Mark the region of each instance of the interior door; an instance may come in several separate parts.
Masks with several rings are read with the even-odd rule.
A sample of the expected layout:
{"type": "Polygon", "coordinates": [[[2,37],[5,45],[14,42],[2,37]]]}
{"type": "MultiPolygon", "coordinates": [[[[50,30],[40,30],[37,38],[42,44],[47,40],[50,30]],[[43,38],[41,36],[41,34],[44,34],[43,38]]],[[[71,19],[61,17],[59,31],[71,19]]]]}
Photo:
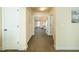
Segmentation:
{"type": "Polygon", "coordinates": [[[47,21],[46,27],[46,31],[47,35],[51,35],[51,31],[50,27],[51,25],[51,21],[49,20],[51,20],[50,16],[49,15],[47,19],[46,23],[47,21]]]}
{"type": "Polygon", "coordinates": [[[19,36],[18,32],[18,28],[17,30],[18,26],[17,23],[18,25],[18,19],[17,15],[18,17],[17,12],[17,8],[13,8],[9,7],[8,9],[8,7],[4,8],[6,7],[2,8],[2,17],[3,25],[2,29],[3,37],[3,49],[18,49],[19,45],[18,43],[19,39],[18,34],[19,36]]]}

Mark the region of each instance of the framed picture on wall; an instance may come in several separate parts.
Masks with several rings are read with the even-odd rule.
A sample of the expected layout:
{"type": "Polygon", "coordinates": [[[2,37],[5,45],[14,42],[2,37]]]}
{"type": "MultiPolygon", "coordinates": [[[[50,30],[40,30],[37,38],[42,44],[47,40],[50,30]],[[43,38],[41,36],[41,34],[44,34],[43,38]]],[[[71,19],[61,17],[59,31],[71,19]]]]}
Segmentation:
{"type": "Polygon", "coordinates": [[[72,11],[72,23],[79,23],[79,9],[75,9],[73,10],[72,11]]]}

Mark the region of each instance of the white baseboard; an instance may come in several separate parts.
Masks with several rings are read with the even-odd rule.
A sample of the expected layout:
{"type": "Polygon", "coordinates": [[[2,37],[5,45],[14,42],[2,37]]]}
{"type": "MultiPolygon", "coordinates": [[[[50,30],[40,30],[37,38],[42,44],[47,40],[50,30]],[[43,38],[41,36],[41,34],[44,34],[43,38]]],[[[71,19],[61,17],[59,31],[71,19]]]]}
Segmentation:
{"type": "Polygon", "coordinates": [[[56,50],[79,50],[79,46],[78,48],[72,47],[67,47],[57,48],[56,46],[56,50]]]}

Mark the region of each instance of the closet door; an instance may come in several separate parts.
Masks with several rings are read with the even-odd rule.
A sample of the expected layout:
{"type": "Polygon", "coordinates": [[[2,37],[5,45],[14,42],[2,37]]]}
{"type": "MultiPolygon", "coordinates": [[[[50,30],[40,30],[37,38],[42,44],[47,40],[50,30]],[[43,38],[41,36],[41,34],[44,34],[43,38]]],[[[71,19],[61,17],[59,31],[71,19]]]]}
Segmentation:
{"type": "Polygon", "coordinates": [[[4,51],[6,49],[18,49],[19,44],[18,40],[19,42],[19,38],[18,35],[19,37],[18,30],[18,19],[17,15],[18,17],[17,12],[17,8],[13,8],[9,7],[8,9],[8,7],[4,7],[3,9],[2,7],[2,20],[3,24],[1,25],[3,25],[2,29],[3,37],[3,47],[4,51]]]}

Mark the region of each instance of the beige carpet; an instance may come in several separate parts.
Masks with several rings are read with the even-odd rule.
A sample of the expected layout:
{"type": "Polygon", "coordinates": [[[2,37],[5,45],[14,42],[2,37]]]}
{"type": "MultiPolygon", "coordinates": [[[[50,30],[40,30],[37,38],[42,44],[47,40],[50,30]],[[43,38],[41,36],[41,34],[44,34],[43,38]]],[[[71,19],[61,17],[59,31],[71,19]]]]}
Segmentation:
{"type": "Polygon", "coordinates": [[[32,37],[28,43],[28,47],[27,51],[30,52],[49,52],[54,51],[54,44],[53,37],[51,36],[46,35],[46,33],[44,29],[36,28],[35,34],[36,35],[32,37]]]}

